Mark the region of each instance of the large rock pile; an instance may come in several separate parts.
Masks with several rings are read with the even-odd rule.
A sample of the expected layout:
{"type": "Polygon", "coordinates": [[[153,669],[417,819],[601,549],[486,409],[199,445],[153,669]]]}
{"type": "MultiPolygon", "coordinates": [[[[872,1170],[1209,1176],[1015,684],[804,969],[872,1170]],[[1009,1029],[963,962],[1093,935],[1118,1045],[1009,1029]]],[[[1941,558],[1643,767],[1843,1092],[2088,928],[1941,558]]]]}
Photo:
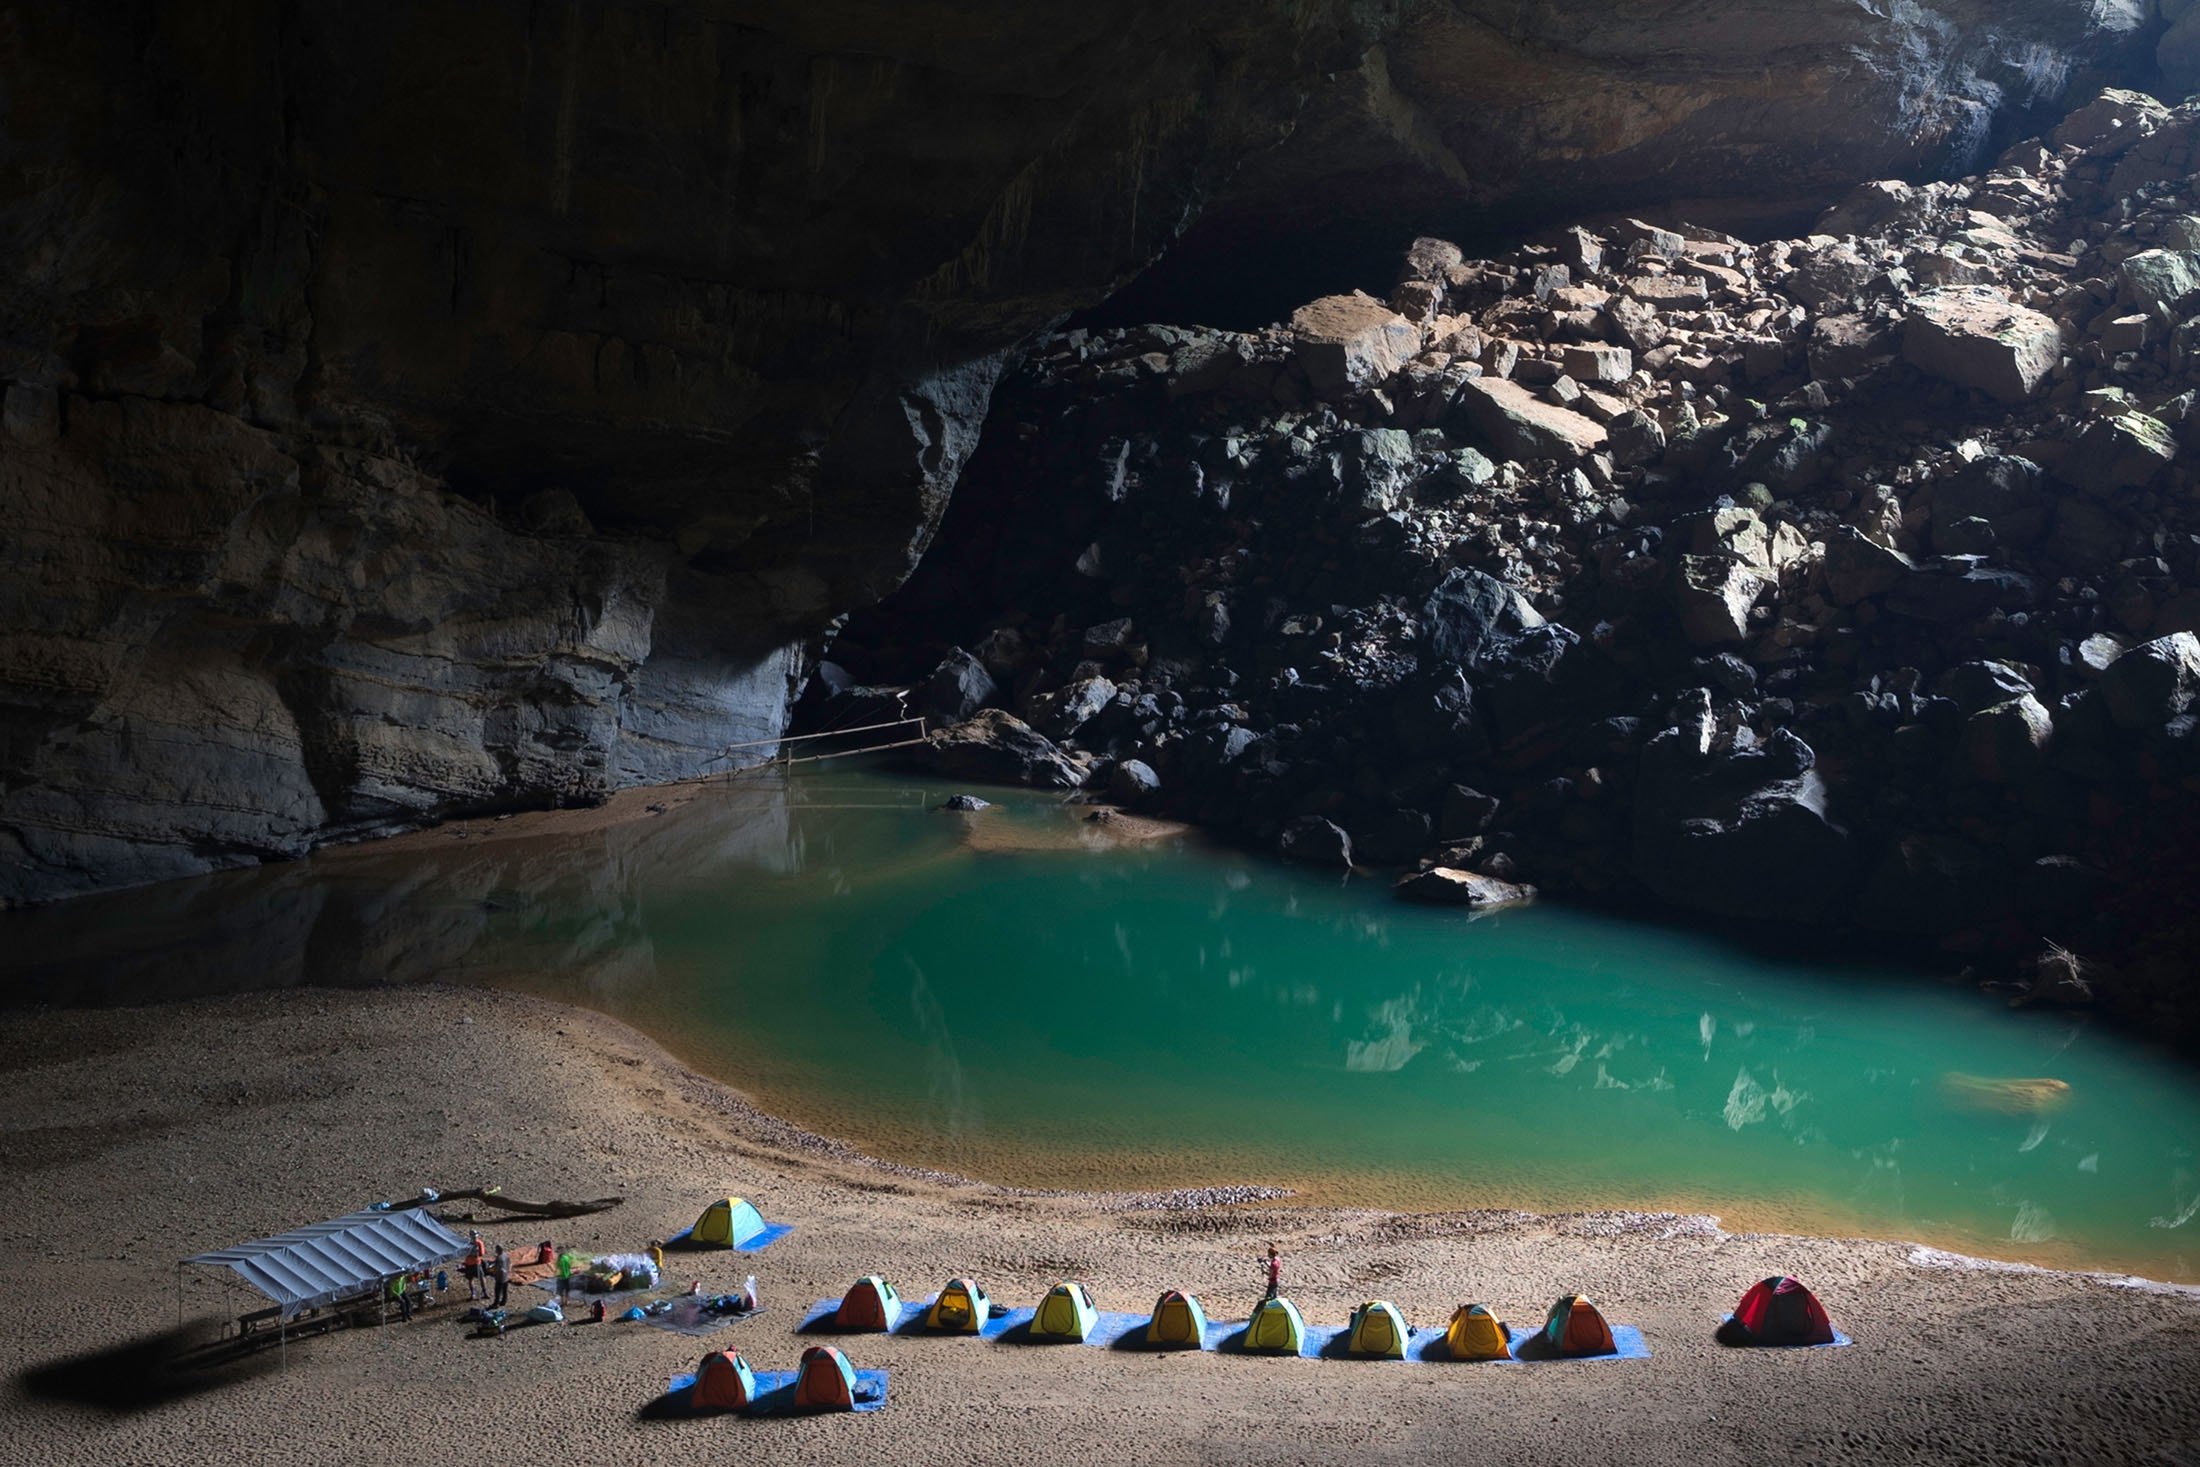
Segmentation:
{"type": "Polygon", "coordinates": [[[1336,297],[1253,334],[1156,327],[1057,337],[1009,388],[929,563],[882,615],[853,624],[837,655],[873,681],[922,680],[951,641],[981,663],[999,702],[1104,784],[1112,761],[1138,760],[1146,800],[1277,842],[1326,822],[1361,863],[1428,867],[1720,914],[1907,934],[1980,955],[2036,952],[2042,938],[2136,962],[2108,991],[2134,1005],[2178,991],[2149,959],[2191,872],[2200,781],[2200,506],[2194,503],[2200,369],[2200,109],[2114,91],[1963,182],[1859,187],[1804,237],[1753,244],[1710,230],[1626,218],[1564,231],[1490,260],[1419,240],[1389,298],[1336,297]]]}

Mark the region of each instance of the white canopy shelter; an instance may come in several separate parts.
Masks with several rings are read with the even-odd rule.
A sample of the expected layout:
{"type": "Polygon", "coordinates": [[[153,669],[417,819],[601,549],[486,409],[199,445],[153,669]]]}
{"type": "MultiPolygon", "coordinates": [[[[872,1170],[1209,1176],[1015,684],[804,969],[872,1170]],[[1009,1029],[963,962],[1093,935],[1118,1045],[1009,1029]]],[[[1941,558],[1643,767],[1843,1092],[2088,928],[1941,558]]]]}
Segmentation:
{"type": "Polygon", "coordinates": [[[420,1271],[457,1260],[467,1254],[469,1245],[422,1209],[400,1211],[362,1211],[294,1231],[187,1258],[184,1264],[227,1268],[276,1303],[285,1322],[306,1310],[377,1289],[394,1275],[420,1271]]]}

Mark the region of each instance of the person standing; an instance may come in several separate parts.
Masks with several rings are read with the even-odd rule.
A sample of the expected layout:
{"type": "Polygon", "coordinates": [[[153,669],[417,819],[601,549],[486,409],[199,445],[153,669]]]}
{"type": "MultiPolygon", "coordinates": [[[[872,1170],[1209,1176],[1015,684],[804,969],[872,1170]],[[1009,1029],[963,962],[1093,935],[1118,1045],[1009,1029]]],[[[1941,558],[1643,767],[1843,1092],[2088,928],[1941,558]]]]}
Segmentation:
{"type": "Polygon", "coordinates": [[[386,1296],[396,1303],[402,1323],[409,1323],[412,1308],[406,1275],[400,1273],[389,1280],[386,1286],[386,1296]]]}
{"type": "Polygon", "coordinates": [[[1266,1300],[1273,1300],[1278,1297],[1280,1282],[1280,1261],[1278,1249],[1272,1240],[1267,1247],[1266,1268],[1266,1300]]]}
{"type": "Polygon", "coordinates": [[[574,1258],[569,1248],[558,1251],[556,1263],[558,1283],[558,1292],[561,1308],[568,1302],[574,1267],[574,1258]]]}
{"type": "Polygon", "coordinates": [[[487,1252],[484,1240],[478,1231],[472,1231],[470,1235],[469,1250],[464,1261],[463,1271],[468,1281],[470,1301],[485,1300],[488,1296],[486,1272],[487,1252]]]}
{"type": "Polygon", "coordinates": [[[511,1268],[510,1255],[502,1245],[497,1245],[491,1267],[494,1285],[493,1307],[502,1308],[507,1305],[511,1268]]]}

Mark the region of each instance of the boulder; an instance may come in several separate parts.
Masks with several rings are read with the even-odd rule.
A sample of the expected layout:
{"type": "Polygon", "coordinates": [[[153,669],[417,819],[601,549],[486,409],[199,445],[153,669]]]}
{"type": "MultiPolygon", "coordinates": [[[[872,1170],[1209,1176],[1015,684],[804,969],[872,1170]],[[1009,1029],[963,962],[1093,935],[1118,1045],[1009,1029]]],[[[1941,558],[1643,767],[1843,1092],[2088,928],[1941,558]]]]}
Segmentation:
{"type": "Polygon", "coordinates": [[[1342,828],[1319,816],[1307,815],[1296,818],[1285,827],[1280,840],[1280,853],[1287,859],[1308,864],[1350,869],[1354,861],[1351,838],[1342,828]]]}
{"type": "Polygon", "coordinates": [[[1608,427],[1609,446],[1613,457],[1619,464],[1632,467],[1653,462],[1664,453],[1667,442],[1666,433],[1656,418],[1636,408],[1614,420],[1608,427]]]}
{"type": "Polygon", "coordinates": [[[970,794],[958,794],[949,797],[935,808],[941,811],[961,813],[975,813],[991,808],[991,802],[970,794]]]}
{"type": "Polygon", "coordinates": [[[1126,807],[1137,807],[1150,801],[1160,791],[1161,781],[1155,770],[1142,760],[1128,759],[1117,762],[1109,773],[1107,791],[1110,801],[1126,807]]]}
{"type": "Polygon", "coordinates": [[[1836,237],[1880,233],[1889,225],[1917,212],[1925,196],[1922,190],[1900,180],[1881,180],[1859,184],[1820,217],[1811,233],[1836,237]]]}
{"type": "Polygon", "coordinates": [[[1987,783],[2015,783],[2033,776],[2044,764],[2054,729],[2048,709],[2029,693],[1971,714],[1963,726],[1963,746],[1966,768],[1971,777],[1987,783]]]}
{"type": "Polygon", "coordinates": [[[1570,462],[1602,449],[1608,436],[1604,427],[1585,415],[1541,401],[1525,387],[1509,381],[1486,377],[1463,382],[1454,406],[1472,429],[1485,437],[1503,458],[1522,460],[1553,459],[1570,462]]]}
{"type": "Polygon", "coordinates": [[[2042,386],[2061,356],[2061,335],[2055,320],[2014,302],[2005,292],[1985,285],[1930,289],[1915,298],[1903,336],[1903,357],[1925,373],[2010,403],[2026,401],[2042,386]]]}
{"type": "Polygon", "coordinates": [[[1930,514],[1936,548],[1947,554],[1960,551],[1959,545],[1938,543],[1958,526],[1975,519],[1986,522],[1998,544],[2027,546],[2044,534],[2051,509],[2044,470],[2026,459],[2008,455],[1988,455],[1966,464],[1934,487],[1930,514]]]}
{"type": "Polygon", "coordinates": [[[1684,516],[1674,522],[1670,532],[1684,554],[1727,556],[1758,572],[1777,577],[1805,560],[1811,548],[1799,531],[1783,521],[1768,520],[1756,508],[1724,507],[1684,516]]]}
{"type": "Polygon", "coordinates": [[[2148,414],[2128,412],[2094,420],[2058,464],[2058,475],[2086,493],[2105,495],[2146,488],[2154,483],[2179,453],[2177,439],[2169,428],[2148,414]]]}
{"type": "Polygon", "coordinates": [[[912,695],[911,703],[914,712],[938,724],[960,723],[998,696],[998,688],[983,663],[974,655],[960,648],[954,648],[912,695]]]}
{"type": "Polygon", "coordinates": [[[1894,329],[1885,320],[1853,314],[1825,315],[1813,322],[1806,352],[1811,377],[1820,383],[1864,376],[1892,360],[1900,348],[1894,329]]]}
{"type": "Polygon", "coordinates": [[[2149,249],[2125,259],[2117,270],[2118,299],[2125,307],[2174,321],[2181,320],[2195,304],[2200,304],[2200,252],[2160,249],[2149,249]]]}
{"type": "Polygon", "coordinates": [[[1434,658],[1457,663],[1471,670],[1522,633],[1545,624],[1545,620],[1516,589],[1478,570],[1457,568],[1448,573],[1423,604],[1420,642],[1434,658]]]}
{"type": "Polygon", "coordinates": [[[1076,680],[1062,688],[1033,700],[1028,710],[1032,722],[1048,736],[1055,739],[1068,739],[1116,699],[1119,689],[1114,682],[1101,675],[1076,680]]]}
{"type": "Polygon", "coordinates": [[[2097,682],[2112,719],[2120,728],[2151,731],[2189,710],[2200,693],[2200,639],[2190,632],[2179,632],[2130,649],[2108,666],[2097,682]]]}
{"type": "Polygon", "coordinates": [[[2068,115],[2048,136],[2054,147],[2076,146],[2097,157],[2115,156],[2160,128],[2169,118],[2169,109],[2153,97],[2138,91],[2110,88],[2100,93],[2095,99],[2068,115]]]}
{"type": "Polygon", "coordinates": [[[1871,540],[1852,527],[1840,525],[1827,538],[1822,566],[1826,597],[1837,606],[1848,607],[1895,589],[1916,568],[1910,558],[1871,540]]]}
{"type": "Polygon", "coordinates": [[[1057,789],[1076,788],[1083,783],[1085,770],[1046,738],[1004,710],[988,708],[964,723],[936,732],[910,751],[916,764],[927,771],[956,778],[1057,789]]]}
{"type": "Polygon", "coordinates": [[[1437,838],[1448,841],[1458,840],[1480,834],[1487,829],[1499,806],[1499,801],[1468,786],[1453,784],[1445,791],[1437,824],[1437,838]]]}
{"type": "Polygon", "coordinates": [[[1565,373],[1578,382],[1588,384],[1625,382],[1634,371],[1632,352],[1626,347],[1595,344],[1566,346],[1561,359],[1565,373]]]}
{"type": "Polygon", "coordinates": [[[1957,665],[1941,674],[1931,685],[1933,694],[1951,700],[1966,716],[2035,693],[2035,687],[2022,673],[2004,661],[1976,660],[1957,665]]]}
{"type": "Polygon", "coordinates": [[[1291,318],[1293,351],[1318,395],[1343,394],[1388,379],[1421,350],[1421,330],[1380,301],[1361,292],[1326,297],[1300,307],[1291,318]]]}
{"type": "Polygon", "coordinates": [[[1750,632],[1749,613],[1757,598],[1773,583],[1728,555],[1682,555],[1675,584],[1683,630],[1693,644],[1705,647],[1745,641],[1750,632]]]}
{"type": "Polygon", "coordinates": [[[1758,921],[1827,922],[1847,914],[1854,884],[1854,855],[1848,830],[1829,816],[1826,787],[1814,767],[1784,776],[1800,760],[1753,751],[1747,758],[1703,749],[1695,733],[1674,727],[1655,736],[1644,749],[1636,804],[1632,859],[1635,873],[1659,897],[1689,910],[1758,921]]]}
{"type": "Polygon", "coordinates": [[[1479,912],[1532,902],[1538,894],[1535,887],[1472,872],[1439,866],[1401,878],[1394,889],[1400,897],[1417,902],[1466,907],[1479,912]]]}

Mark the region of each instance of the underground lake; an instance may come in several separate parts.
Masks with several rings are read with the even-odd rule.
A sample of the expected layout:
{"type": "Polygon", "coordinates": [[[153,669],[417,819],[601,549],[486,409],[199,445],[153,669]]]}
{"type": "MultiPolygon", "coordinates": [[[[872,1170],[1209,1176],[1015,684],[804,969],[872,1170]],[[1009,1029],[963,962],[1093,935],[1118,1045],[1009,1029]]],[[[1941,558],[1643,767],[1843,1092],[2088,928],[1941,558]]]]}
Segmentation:
{"type": "Polygon", "coordinates": [[[1405,1208],[1651,1209],[1718,1214],[1727,1228],[1900,1238],[2000,1258],[2200,1280],[2200,1082],[2186,1065],[2081,1013],[2009,1009],[1967,987],[1856,960],[1784,959],[1696,932],[1543,904],[1472,918],[1393,900],[1385,877],[1312,872],[1026,792],[984,790],[993,807],[968,815],[935,808],[959,787],[845,767],[829,774],[767,773],[623,799],[617,811],[473,821],[281,864],[0,915],[16,998],[54,1004],[139,1003],[259,987],[437,981],[517,989],[617,1016],[774,1113],[889,1160],[1023,1186],[1113,1189],[1245,1184],[1290,1188],[1307,1201],[1405,1208]]]}

